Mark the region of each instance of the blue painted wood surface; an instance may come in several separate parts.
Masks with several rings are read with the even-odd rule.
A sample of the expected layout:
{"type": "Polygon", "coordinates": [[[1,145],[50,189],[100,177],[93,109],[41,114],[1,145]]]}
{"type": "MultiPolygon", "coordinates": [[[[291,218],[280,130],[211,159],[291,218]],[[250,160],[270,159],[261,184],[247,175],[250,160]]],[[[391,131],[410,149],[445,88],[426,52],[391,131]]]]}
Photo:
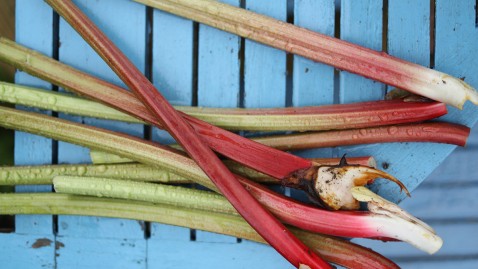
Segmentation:
{"type": "MultiPolygon", "coordinates": [[[[79,5],[130,57],[141,70],[150,69],[151,80],[173,104],[230,107],[243,106],[247,107],[298,106],[381,99],[388,88],[384,85],[298,57],[288,57],[284,53],[205,26],[158,11],[148,13],[146,7],[124,0],[75,0],[79,5]],[[149,50],[152,56],[152,65],[148,66],[149,50]]],[[[0,234],[0,268],[97,268],[101,267],[130,268],[205,268],[213,267],[246,268],[261,266],[267,268],[290,268],[289,264],[269,247],[236,238],[171,226],[114,219],[58,216],[58,221],[51,216],[16,216],[15,233],[0,234]]],[[[257,0],[229,0],[224,2],[245,8],[327,34],[336,36],[378,50],[386,49],[390,54],[461,77],[478,88],[478,52],[478,32],[476,22],[475,0],[437,0],[434,6],[429,1],[393,0],[384,1],[324,0],[265,1],[257,0]],[[435,23],[435,40],[431,39],[430,22],[435,23]]],[[[453,146],[410,143],[401,143],[300,151],[305,156],[374,155],[380,166],[388,165],[387,171],[404,181],[413,192],[413,198],[402,202],[403,207],[433,225],[446,242],[443,249],[434,256],[428,256],[402,243],[383,243],[367,240],[356,240],[392,258],[405,268],[478,268],[478,209],[478,174],[474,169],[478,155],[478,133],[476,129],[472,134],[467,148],[454,150],[453,146]]],[[[41,1],[17,0],[17,41],[49,55],[53,52],[53,11],[41,1]]],[[[52,141],[37,136],[16,132],[15,164],[36,164],[51,163],[56,153],[60,163],[88,162],[88,150],[65,143],[58,143],[58,152],[52,152],[52,141]]],[[[60,60],[115,83],[122,84],[103,62],[66,23],[60,21],[59,35],[61,44],[59,51],[60,60]]],[[[60,115],[69,119],[129,133],[143,137],[143,126],[60,115]]],[[[468,104],[463,112],[452,108],[444,119],[471,125],[477,120],[478,111],[468,104]]],[[[405,198],[392,184],[378,184],[374,187],[384,196],[396,200],[405,198]]],[[[18,83],[51,89],[51,85],[20,72],[15,76],[18,83]]],[[[173,141],[164,131],[153,129],[150,138],[165,143],[173,141]]],[[[51,191],[50,186],[17,187],[17,191],[51,191]]]]}

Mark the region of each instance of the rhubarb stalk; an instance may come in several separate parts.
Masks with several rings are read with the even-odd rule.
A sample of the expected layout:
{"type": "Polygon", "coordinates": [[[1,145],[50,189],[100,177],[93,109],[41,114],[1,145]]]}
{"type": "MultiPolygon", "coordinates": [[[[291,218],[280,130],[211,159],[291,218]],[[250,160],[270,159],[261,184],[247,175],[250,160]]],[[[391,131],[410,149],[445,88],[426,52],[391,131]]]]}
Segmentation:
{"type": "MultiPolygon", "coordinates": [[[[20,194],[0,194],[0,214],[33,214],[94,216],[122,218],[149,221],[224,234],[264,243],[266,242],[239,216],[229,215],[190,209],[174,206],[149,203],[145,202],[83,196],[52,193],[24,193],[20,194]]],[[[347,241],[328,236],[310,233],[291,227],[291,231],[307,244],[308,246],[330,262],[350,268],[399,268],[396,264],[377,253],[365,248],[347,241]]]]}
{"type": "MultiPolygon", "coordinates": [[[[258,184],[253,183],[238,177],[245,186],[259,201],[284,222],[310,231],[333,235],[348,237],[359,237],[404,240],[430,253],[436,252],[441,246],[441,240],[436,234],[417,223],[410,223],[408,219],[402,219],[398,217],[391,218],[386,211],[370,212],[349,212],[345,211],[332,212],[312,207],[287,198],[277,194],[258,184]],[[415,244],[416,240],[423,240],[429,243],[415,244]],[[417,225],[421,227],[411,229],[410,225],[417,225]],[[395,230],[403,231],[399,233],[390,232],[395,230]],[[407,237],[401,238],[405,233],[407,237]]],[[[0,126],[33,133],[79,145],[116,154],[156,167],[167,169],[214,190],[215,186],[210,182],[208,178],[191,159],[172,151],[168,148],[130,136],[70,122],[49,116],[2,107],[0,107],[0,126]]]]}
{"type": "Polygon", "coordinates": [[[93,48],[108,64],[129,88],[133,90],[142,102],[182,146],[208,176],[214,184],[251,226],[273,247],[292,264],[297,267],[304,264],[313,268],[330,268],[330,266],[317,255],[311,251],[276,219],[271,213],[261,206],[259,202],[243,188],[241,184],[197,134],[194,130],[155,88],[151,83],[103,33],[69,0],[46,0],[93,48]]]}
{"type": "MultiPolygon", "coordinates": [[[[117,155],[92,150],[93,162],[97,165],[79,164],[45,165],[39,166],[24,166],[0,167],[0,185],[31,185],[52,184],[52,179],[56,176],[62,175],[69,176],[100,177],[152,182],[168,184],[186,184],[194,182],[190,179],[179,175],[165,169],[160,169],[148,165],[136,163],[131,159],[123,158],[117,155]],[[114,163],[118,158],[122,163],[114,163]]],[[[231,161],[223,161],[230,170],[237,174],[257,182],[266,183],[278,183],[277,180],[266,175],[231,161]]],[[[371,157],[357,157],[355,158],[347,158],[348,163],[376,167],[375,160],[371,157]]],[[[322,165],[335,165],[339,163],[339,159],[335,158],[318,158],[313,161],[322,165]]]]}
{"type": "MultiPolygon", "coordinates": [[[[446,113],[446,109],[443,105],[433,104],[424,105],[419,102],[403,102],[399,100],[393,101],[380,101],[312,107],[263,109],[217,108],[191,107],[174,107],[178,110],[216,126],[232,130],[267,131],[312,131],[369,127],[381,125],[388,125],[429,119],[440,115],[446,113]],[[433,105],[438,106],[439,111],[433,110],[433,105]]],[[[0,81],[0,101],[75,115],[105,119],[139,123],[144,122],[102,104],[63,93],[42,90],[8,83],[0,81]]]]}
{"type": "Polygon", "coordinates": [[[244,9],[225,4],[219,1],[209,0],[134,0],[146,5],[226,31],[282,50],[333,66],[340,70],[344,70],[353,73],[399,88],[460,108],[468,100],[478,105],[478,93],[469,85],[462,80],[438,71],[396,58],[385,53],[369,49],[332,37],[321,34],[244,9]]]}
{"type": "Polygon", "coordinates": [[[268,146],[283,150],[297,150],[313,148],[333,147],[340,146],[365,144],[395,142],[430,142],[452,144],[464,147],[470,133],[470,128],[466,126],[458,124],[441,122],[426,122],[426,123],[397,125],[356,129],[318,132],[302,133],[283,135],[278,135],[254,138],[255,141],[268,146]]]}

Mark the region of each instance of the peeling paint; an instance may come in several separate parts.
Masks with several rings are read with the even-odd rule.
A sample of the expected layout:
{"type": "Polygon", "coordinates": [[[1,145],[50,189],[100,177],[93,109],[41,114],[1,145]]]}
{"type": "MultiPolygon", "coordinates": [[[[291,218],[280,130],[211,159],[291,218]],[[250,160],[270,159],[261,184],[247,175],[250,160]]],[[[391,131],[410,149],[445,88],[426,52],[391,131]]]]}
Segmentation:
{"type": "Polygon", "coordinates": [[[35,249],[43,247],[46,247],[51,246],[52,240],[51,240],[47,238],[39,238],[33,243],[31,247],[35,249]]]}
{"type": "Polygon", "coordinates": [[[57,250],[61,248],[65,247],[65,244],[59,241],[55,241],[55,249],[57,250]]]}

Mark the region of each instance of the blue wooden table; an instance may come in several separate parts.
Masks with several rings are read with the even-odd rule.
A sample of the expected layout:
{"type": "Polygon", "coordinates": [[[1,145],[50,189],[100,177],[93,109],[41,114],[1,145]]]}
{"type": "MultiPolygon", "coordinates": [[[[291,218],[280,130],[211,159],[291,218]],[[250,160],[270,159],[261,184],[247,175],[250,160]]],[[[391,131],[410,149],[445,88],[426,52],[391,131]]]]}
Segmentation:
{"type": "MultiPolygon", "coordinates": [[[[125,0],[79,0],[75,1],[154,83],[173,104],[225,107],[270,107],[316,105],[381,99],[388,90],[387,86],[298,57],[183,19],[125,0]]],[[[290,268],[289,264],[269,247],[236,238],[182,228],[138,221],[90,217],[58,216],[16,216],[14,233],[0,234],[0,268],[244,268],[290,268]]],[[[390,54],[464,78],[466,82],[478,88],[478,21],[475,0],[359,0],[226,0],[231,5],[243,5],[248,9],[377,50],[384,50],[390,54]]],[[[474,169],[478,155],[478,135],[473,133],[467,148],[457,150],[446,160],[455,147],[447,145],[400,143],[314,150],[299,152],[304,156],[374,155],[380,166],[406,183],[409,189],[414,189],[413,198],[401,203],[404,207],[433,225],[446,242],[443,249],[432,257],[401,243],[382,243],[366,240],[356,240],[373,247],[407,268],[478,268],[478,173],[474,169]]],[[[43,1],[17,0],[16,38],[19,43],[56,57],[63,62],[120,85],[118,78],[69,25],[55,17],[52,11],[43,1]]],[[[60,163],[89,163],[88,149],[28,134],[17,132],[15,138],[15,161],[16,165],[60,163]]],[[[59,117],[129,133],[167,143],[172,140],[165,132],[155,129],[150,132],[141,125],[61,115],[59,117]]],[[[442,119],[472,125],[478,117],[478,111],[468,104],[463,112],[450,108],[450,114],[442,119]]],[[[16,83],[51,89],[52,85],[18,71],[16,83]]],[[[375,189],[384,197],[397,201],[405,198],[390,185],[378,184],[375,189]]],[[[51,186],[16,187],[17,192],[51,192],[51,186]]]]}

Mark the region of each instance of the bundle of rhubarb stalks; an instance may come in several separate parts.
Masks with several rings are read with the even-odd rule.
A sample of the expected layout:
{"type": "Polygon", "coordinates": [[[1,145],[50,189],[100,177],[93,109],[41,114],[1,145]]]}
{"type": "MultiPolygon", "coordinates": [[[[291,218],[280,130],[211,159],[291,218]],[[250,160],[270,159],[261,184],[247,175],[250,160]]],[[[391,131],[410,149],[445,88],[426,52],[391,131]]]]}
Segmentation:
{"type": "Polygon", "coordinates": [[[350,268],[399,268],[396,264],[379,254],[341,238],[367,238],[388,241],[403,241],[431,254],[441,249],[442,241],[431,227],[365,187],[378,178],[389,180],[408,195],[407,187],[392,175],[377,169],[372,156],[335,159],[305,159],[286,152],[290,150],[360,144],[409,141],[444,143],[464,146],[470,129],[458,124],[426,121],[447,114],[446,104],[461,108],[467,99],[478,104],[478,93],[460,79],[380,53],[241,9],[214,1],[174,0],[138,1],[156,8],[292,53],[376,80],[401,89],[393,92],[388,100],[316,107],[265,109],[229,109],[173,107],[111,41],[69,0],[45,0],[49,5],[75,29],[108,64],[129,89],[124,89],[73,68],[7,39],[0,37],[0,60],[65,89],[70,93],[53,92],[0,82],[0,101],[80,116],[149,124],[168,131],[177,141],[178,145],[162,145],[117,132],[71,122],[42,114],[0,107],[0,126],[36,134],[90,148],[93,164],[0,167],[0,185],[53,184],[55,193],[20,193],[0,195],[0,214],[46,214],[102,216],[143,220],[181,226],[230,235],[269,244],[296,268],[331,268],[330,263],[350,268]],[[310,199],[310,203],[300,202],[270,190],[271,183],[302,190],[310,199]],[[288,131],[289,134],[248,139],[231,132],[236,130],[259,131],[288,131]],[[191,189],[180,185],[197,183],[210,190],[191,189]]]}

